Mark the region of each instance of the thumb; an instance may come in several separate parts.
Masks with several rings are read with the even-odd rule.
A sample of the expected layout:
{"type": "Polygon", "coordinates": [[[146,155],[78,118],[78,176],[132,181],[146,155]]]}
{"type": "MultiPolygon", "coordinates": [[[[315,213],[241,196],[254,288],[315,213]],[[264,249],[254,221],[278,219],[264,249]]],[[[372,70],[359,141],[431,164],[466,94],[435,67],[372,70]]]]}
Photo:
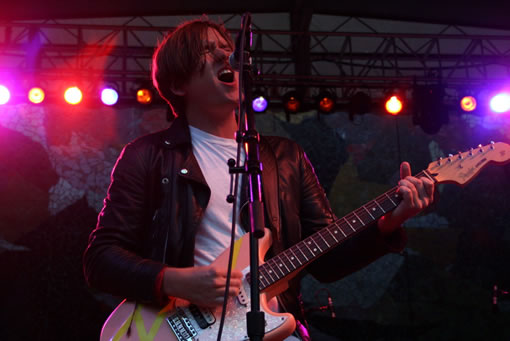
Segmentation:
{"type": "Polygon", "coordinates": [[[400,178],[403,179],[408,176],[411,176],[411,167],[409,163],[407,162],[402,162],[400,166],[400,178]]]}

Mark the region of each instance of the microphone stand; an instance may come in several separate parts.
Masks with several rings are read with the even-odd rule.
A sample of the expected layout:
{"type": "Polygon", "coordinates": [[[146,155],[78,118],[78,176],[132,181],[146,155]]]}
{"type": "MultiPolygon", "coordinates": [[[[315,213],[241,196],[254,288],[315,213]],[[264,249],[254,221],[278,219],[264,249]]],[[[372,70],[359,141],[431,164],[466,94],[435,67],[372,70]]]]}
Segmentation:
{"type": "Polygon", "coordinates": [[[251,13],[245,13],[242,18],[242,29],[240,38],[239,61],[239,76],[241,105],[239,112],[239,130],[236,135],[237,142],[242,143],[245,149],[245,166],[232,171],[247,173],[248,185],[250,236],[250,280],[251,310],[247,314],[247,329],[248,337],[253,341],[262,340],[265,332],[265,319],[264,314],[260,309],[260,303],[258,245],[258,239],[264,236],[264,210],[262,201],[261,182],[262,164],[260,160],[259,147],[260,137],[255,128],[254,112],[251,106],[252,98],[253,71],[249,49],[251,45],[251,13]]]}

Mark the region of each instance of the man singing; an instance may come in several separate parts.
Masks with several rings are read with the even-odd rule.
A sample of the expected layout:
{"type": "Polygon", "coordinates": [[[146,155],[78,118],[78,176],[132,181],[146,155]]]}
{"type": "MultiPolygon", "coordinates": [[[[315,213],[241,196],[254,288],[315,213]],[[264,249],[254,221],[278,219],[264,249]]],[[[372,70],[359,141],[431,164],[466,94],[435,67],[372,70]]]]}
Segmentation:
{"type": "MultiPolygon", "coordinates": [[[[230,244],[232,206],[224,200],[230,191],[230,176],[225,161],[236,156],[237,144],[233,138],[238,127],[235,110],[238,105],[238,74],[227,61],[234,48],[232,39],[223,26],[204,18],[182,23],[160,43],[153,57],[153,81],[161,96],[169,103],[176,117],[169,128],[137,139],[124,148],[112,173],[111,182],[96,228],[91,234],[84,256],[84,273],[90,286],[106,292],[140,302],[164,305],[170,296],[180,298],[202,307],[221,307],[225,288],[227,268],[210,265],[230,244]]],[[[261,136],[260,145],[261,160],[264,165],[262,180],[266,227],[271,230],[272,242],[269,254],[275,255],[330,224],[336,219],[306,155],[300,146],[286,138],[261,136]]],[[[434,185],[430,179],[412,177],[409,163],[401,164],[398,192],[403,200],[396,209],[385,215],[371,226],[308,266],[307,270],[320,281],[335,281],[365,266],[386,253],[402,251],[406,241],[402,223],[429,205],[433,200],[434,185]]],[[[300,288],[300,276],[289,281],[289,287],[272,301],[272,309],[293,313],[297,320],[302,320],[297,298],[300,288]]],[[[242,281],[242,273],[236,270],[232,272],[229,294],[234,296],[238,294],[242,281]]],[[[237,219],[236,238],[246,233],[244,226],[237,219]]]]}

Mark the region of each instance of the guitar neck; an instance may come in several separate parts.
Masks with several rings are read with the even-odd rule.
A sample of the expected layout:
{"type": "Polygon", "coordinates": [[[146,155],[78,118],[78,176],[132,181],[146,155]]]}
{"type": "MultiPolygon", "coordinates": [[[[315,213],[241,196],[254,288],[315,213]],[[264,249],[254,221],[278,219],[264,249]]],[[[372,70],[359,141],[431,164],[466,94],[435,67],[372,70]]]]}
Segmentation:
{"type": "MultiPolygon", "coordinates": [[[[259,287],[261,291],[274,284],[281,279],[296,271],[300,270],[305,266],[331,250],[353,236],[362,231],[376,221],[385,214],[395,209],[402,200],[400,196],[397,192],[398,186],[393,188],[357,209],[308,237],[272,258],[259,267],[259,287]]],[[[416,177],[426,176],[435,182],[427,171],[421,171],[416,177]]]]}

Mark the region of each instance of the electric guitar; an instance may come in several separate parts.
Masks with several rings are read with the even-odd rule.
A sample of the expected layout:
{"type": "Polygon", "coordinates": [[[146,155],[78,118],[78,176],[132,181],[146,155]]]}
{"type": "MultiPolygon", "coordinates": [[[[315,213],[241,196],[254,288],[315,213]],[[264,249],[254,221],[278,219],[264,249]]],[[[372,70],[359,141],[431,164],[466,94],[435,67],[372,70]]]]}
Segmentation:
{"type": "MultiPolygon", "coordinates": [[[[267,302],[273,297],[284,291],[288,286],[288,281],[307,265],[361,231],[386,213],[396,208],[402,200],[396,186],[378,197],[265,262],[264,257],[271,244],[271,232],[266,229],[265,235],[259,242],[259,281],[261,310],[265,313],[265,341],[282,340],[294,331],[296,324],[294,317],[288,313],[277,313],[270,310],[267,302]]],[[[215,311],[199,307],[181,299],[172,299],[168,305],[161,309],[124,300],[113,312],[104,324],[101,334],[100,341],[134,340],[139,341],[173,341],[216,340],[221,312],[221,308],[215,311]]],[[[427,169],[416,175],[418,177],[427,177],[435,183],[452,183],[462,186],[468,183],[489,163],[502,164],[510,162],[510,147],[507,143],[492,143],[430,163],[427,169]]],[[[228,300],[225,328],[222,334],[226,340],[247,340],[245,314],[250,309],[249,262],[249,236],[246,234],[235,242],[233,268],[238,269],[244,274],[242,287],[238,296],[228,300]]],[[[229,248],[212,263],[222,268],[228,266],[229,248]]]]}

